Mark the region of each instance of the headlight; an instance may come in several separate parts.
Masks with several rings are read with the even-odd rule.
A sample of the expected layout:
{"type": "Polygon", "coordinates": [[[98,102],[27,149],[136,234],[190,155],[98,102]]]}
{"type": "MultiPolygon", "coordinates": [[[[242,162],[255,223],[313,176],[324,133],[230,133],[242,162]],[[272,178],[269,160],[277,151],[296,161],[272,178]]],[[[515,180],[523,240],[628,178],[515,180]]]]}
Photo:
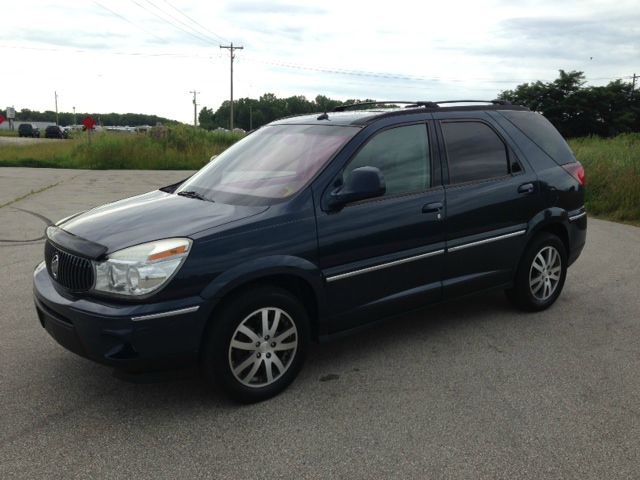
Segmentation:
{"type": "Polygon", "coordinates": [[[146,243],[121,250],[109,255],[107,260],[102,262],[93,262],[96,274],[94,290],[115,295],[136,296],[146,295],[156,290],[169,281],[183,263],[189,253],[192,241],[185,238],[175,238],[146,243]]]}

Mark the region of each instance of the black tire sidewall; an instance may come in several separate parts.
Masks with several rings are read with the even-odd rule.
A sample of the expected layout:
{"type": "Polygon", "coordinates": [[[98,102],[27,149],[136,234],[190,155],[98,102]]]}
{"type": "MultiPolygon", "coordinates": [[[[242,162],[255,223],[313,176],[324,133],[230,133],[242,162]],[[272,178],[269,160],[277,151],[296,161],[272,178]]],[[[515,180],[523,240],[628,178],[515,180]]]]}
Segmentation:
{"type": "Polygon", "coordinates": [[[551,306],[557,299],[561,293],[566,279],[567,269],[567,255],[565,246],[561,240],[555,235],[548,233],[543,233],[536,236],[529,245],[526,250],[519,268],[515,284],[515,299],[519,307],[532,311],[538,311],[543,310],[551,306]],[[559,282],[553,294],[547,299],[543,301],[535,297],[531,291],[529,280],[530,271],[533,262],[536,256],[541,250],[548,246],[552,246],[557,250],[561,258],[561,270],[559,282]]]}
{"type": "Polygon", "coordinates": [[[306,310],[296,298],[283,288],[267,287],[248,288],[231,298],[214,316],[201,360],[202,371],[207,379],[221,388],[236,401],[250,403],[268,399],[285,389],[295,378],[303,365],[309,341],[309,319],[306,310]],[[285,311],[296,325],[298,336],[298,346],[291,364],[283,376],[268,386],[254,388],[245,386],[236,379],[231,370],[228,359],[228,350],[231,339],[237,327],[243,319],[253,312],[264,307],[278,307],[285,311]]]}

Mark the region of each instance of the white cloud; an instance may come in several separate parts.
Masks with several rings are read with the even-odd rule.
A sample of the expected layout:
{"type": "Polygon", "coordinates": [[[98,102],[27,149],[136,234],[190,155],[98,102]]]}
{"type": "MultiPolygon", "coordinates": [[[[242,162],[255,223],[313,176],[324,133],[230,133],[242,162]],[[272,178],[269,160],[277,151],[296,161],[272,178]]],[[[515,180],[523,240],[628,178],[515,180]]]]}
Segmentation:
{"type": "Polygon", "coordinates": [[[14,105],[18,108],[53,109],[53,90],[58,90],[60,110],[136,112],[152,113],[188,122],[192,119],[191,89],[200,91],[199,103],[215,108],[229,96],[229,51],[219,49],[220,37],[244,46],[235,63],[235,98],[271,92],[281,95],[302,94],[313,98],[317,93],[339,98],[387,98],[432,99],[494,96],[500,91],[525,81],[554,79],[559,68],[583,70],[596,84],[640,70],[640,20],[636,1],[569,1],[510,1],[504,0],[435,2],[413,1],[380,2],[308,1],[250,1],[110,0],[54,2],[33,0],[3,4],[3,26],[0,45],[4,73],[0,89],[0,106],[14,105]],[[183,11],[207,30],[179,14],[183,11]]]}

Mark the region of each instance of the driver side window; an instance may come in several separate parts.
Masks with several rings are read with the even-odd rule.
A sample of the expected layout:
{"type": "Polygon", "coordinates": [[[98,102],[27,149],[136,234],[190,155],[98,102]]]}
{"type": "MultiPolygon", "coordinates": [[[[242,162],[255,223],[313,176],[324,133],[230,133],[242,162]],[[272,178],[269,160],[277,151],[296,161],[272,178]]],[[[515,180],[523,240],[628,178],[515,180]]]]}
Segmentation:
{"type": "Polygon", "coordinates": [[[375,136],[357,152],[343,172],[343,180],[346,181],[353,170],[357,168],[367,166],[376,167],[382,172],[386,185],[386,191],[385,196],[416,192],[428,189],[431,185],[431,170],[427,129],[425,124],[408,125],[383,131],[375,136]]]}

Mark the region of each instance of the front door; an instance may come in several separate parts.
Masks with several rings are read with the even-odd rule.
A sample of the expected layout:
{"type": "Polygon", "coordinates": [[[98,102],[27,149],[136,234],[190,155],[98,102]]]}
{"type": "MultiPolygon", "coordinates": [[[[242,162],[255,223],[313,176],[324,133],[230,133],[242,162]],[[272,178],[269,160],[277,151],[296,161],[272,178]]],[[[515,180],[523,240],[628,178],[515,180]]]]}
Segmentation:
{"type": "Polygon", "coordinates": [[[444,191],[432,162],[432,152],[428,127],[425,122],[384,129],[375,134],[352,156],[341,173],[343,179],[347,179],[350,172],[358,167],[371,166],[379,168],[385,178],[386,192],[383,196],[347,205],[339,211],[328,212],[317,209],[320,263],[326,282],[327,311],[332,318],[329,324],[330,331],[341,330],[391,314],[400,309],[406,309],[439,300],[441,296],[441,277],[444,254],[444,191]]]}

